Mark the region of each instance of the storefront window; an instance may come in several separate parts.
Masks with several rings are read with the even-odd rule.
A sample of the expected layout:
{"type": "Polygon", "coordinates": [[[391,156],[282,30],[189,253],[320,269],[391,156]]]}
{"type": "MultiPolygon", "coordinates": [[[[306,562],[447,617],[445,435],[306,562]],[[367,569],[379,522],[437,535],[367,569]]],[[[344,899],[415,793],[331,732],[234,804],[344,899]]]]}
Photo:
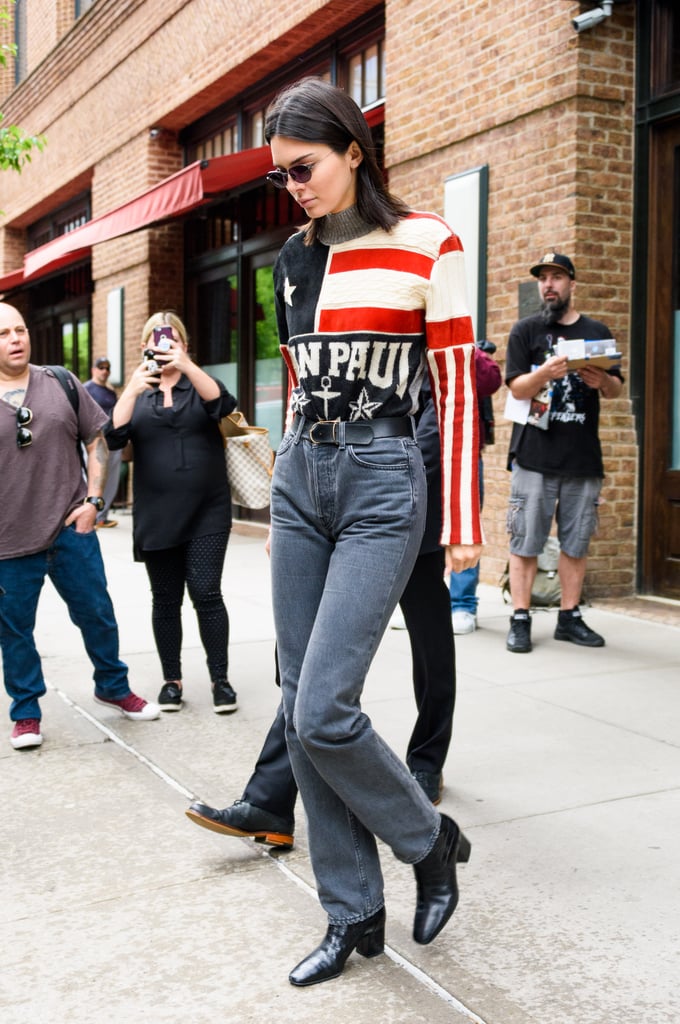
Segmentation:
{"type": "Polygon", "coordinates": [[[221,380],[232,394],[238,397],[238,362],[239,358],[238,331],[238,279],[235,270],[230,273],[225,267],[199,284],[197,297],[200,314],[200,332],[192,341],[195,359],[207,372],[221,380]]]}
{"type": "Polygon", "coordinates": [[[81,380],[88,380],[90,373],[90,328],[89,319],[82,317],[70,318],[62,321],[61,330],[61,343],[62,349],[60,362],[70,370],[81,380]]]}
{"type": "Polygon", "coordinates": [[[651,63],[651,86],[652,94],[661,94],[680,90],[680,10],[676,0],[657,0],[653,8],[652,19],[653,42],[652,43],[654,58],[651,63]]]}
{"type": "Polygon", "coordinates": [[[275,313],[272,265],[267,265],[254,270],[255,314],[255,424],[269,428],[271,446],[277,448],[282,436],[283,403],[284,399],[282,377],[282,359],[280,352],[275,313]]]}
{"type": "Polygon", "coordinates": [[[347,66],[348,70],[348,91],[360,107],[366,108],[385,98],[383,44],[381,40],[349,58],[347,66]]]}

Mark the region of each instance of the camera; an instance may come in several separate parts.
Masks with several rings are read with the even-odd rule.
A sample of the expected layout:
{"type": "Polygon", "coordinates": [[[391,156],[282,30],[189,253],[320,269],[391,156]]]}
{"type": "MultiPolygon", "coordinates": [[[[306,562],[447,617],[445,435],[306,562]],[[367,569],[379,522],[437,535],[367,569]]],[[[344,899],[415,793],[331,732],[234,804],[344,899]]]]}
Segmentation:
{"type": "Polygon", "coordinates": [[[153,343],[155,348],[161,351],[166,352],[170,350],[173,338],[171,325],[162,325],[153,328],[153,343]]]}
{"type": "Polygon", "coordinates": [[[148,373],[160,373],[162,368],[156,360],[155,357],[156,353],[150,348],[143,351],[143,363],[148,373]]]}
{"type": "Polygon", "coordinates": [[[486,339],[478,339],[475,344],[482,351],[490,355],[496,352],[497,348],[496,344],[486,339]]]}
{"type": "Polygon", "coordinates": [[[583,13],[572,19],[572,25],[575,31],[579,33],[587,30],[596,26],[612,13],[613,0],[603,0],[602,6],[596,7],[589,11],[583,13]]]}

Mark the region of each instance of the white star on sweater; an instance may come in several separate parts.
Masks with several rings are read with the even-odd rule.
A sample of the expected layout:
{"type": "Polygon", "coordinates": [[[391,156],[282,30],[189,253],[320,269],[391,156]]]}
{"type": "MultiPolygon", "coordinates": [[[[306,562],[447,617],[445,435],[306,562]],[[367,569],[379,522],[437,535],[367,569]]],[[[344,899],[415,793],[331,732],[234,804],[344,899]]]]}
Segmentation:
{"type": "Polygon", "coordinates": [[[297,286],[291,285],[287,276],[286,278],[284,288],[284,299],[286,304],[292,306],[292,295],[295,290],[297,286]]]}

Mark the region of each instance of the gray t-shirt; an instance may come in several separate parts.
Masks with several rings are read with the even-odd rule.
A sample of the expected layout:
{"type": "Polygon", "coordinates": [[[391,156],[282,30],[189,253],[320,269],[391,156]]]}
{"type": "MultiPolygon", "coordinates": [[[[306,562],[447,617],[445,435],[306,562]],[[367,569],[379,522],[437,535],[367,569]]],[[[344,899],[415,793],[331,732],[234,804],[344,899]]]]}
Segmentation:
{"type": "Polygon", "coordinates": [[[88,495],[77,444],[78,438],[91,439],[107,421],[107,416],[74,376],[80,399],[77,418],[60,382],[44,367],[30,365],[30,377],[23,404],[32,411],[33,417],[28,427],[33,439],[29,447],[19,448],[16,442],[17,428],[16,409],[4,400],[0,400],[0,560],[28,555],[47,549],[58,535],[68,515],[88,495]]]}

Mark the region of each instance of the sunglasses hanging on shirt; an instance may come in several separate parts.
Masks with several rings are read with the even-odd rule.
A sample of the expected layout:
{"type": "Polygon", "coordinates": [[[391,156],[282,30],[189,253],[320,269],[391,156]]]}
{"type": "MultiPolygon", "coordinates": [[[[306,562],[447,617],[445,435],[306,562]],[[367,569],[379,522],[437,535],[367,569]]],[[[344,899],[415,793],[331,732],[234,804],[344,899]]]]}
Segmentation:
{"type": "Polygon", "coordinates": [[[33,421],[33,415],[30,409],[22,406],[17,409],[16,414],[17,431],[16,440],[17,446],[21,448],[31,445],[33,439],[32,432],[26,428],[33,421]]]}

